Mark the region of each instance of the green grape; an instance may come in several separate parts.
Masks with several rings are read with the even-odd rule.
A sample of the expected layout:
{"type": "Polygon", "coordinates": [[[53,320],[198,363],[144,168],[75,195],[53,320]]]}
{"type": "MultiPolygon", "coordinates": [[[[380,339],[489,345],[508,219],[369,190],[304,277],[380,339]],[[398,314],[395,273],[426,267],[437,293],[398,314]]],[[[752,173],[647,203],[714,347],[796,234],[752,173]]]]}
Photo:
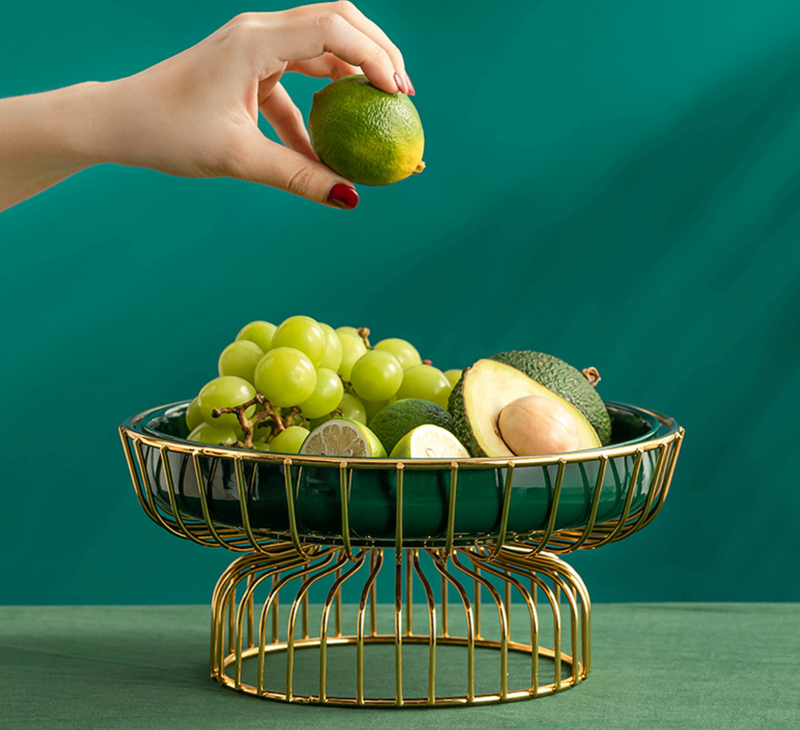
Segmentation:
{"type": "Polygon", "coordinates": [[[228,428],[219,428],[212,426],[205,422],[203,422],[192,430],[186,440],[217,446],[221,444],[230,446],[235,444],[238,439],[233,430],[228,428]]]}
{"type": "Polygon", "coordinates": [[[253,449],[264,452],[270,452],[271,450],[270,445],[265,442],[261,441],[253,442],[253,449]]]}
{"type": "Polygon", "coordinates": [[[375,349],[388,351],[396,356],[405,370],[413,366],[421,364],[422,360],[418,351],[412,344],[402,339],[396,338],[390,338],[380,341],[375,345],[375,349]]]}
{"type": "Polygon", "coordinates": [[[198,404],[198,399],[196,396],[189,405],[185,414],[185,419],[189,432],[193,431],[199,425],[204,422],[203,416],[200,412],[198,404]]]}
{"type": "Polygon", "coordinates": [[[451,385],[451,388],[455,386],[461,377],[463,371],[458,369],[451,369],[444,372],[445,377],[447,378],[451,385]]]}
{"type": "MultiPolygon", "coordinates": [[[[357,398],[353,395],[345,392],[335,412],[329,413],[321,417],[310,420],[309,429],[312,431],[325,422],[334,418],[343,418],[361,423],[367,426],[367,411],[365,405],[357,398]]],[[[387,402],[381,402],[381,406],[387,402]]]]}
{"type": "Polygon", "coordinates": [[[378,401],[385,400],[396,394],[403,381],[403,371],[401,363],[395,355],[384,350],[369,350],[353,365],[350,380],[357,395],[361,398],[372,401],[378,401]]]}
{"type": "Polygon", "coordinates": [[[403,382],[397,393],[398,399],[415,398],[430,401],[446,408],[448,400],[452,387],[449,381],[441,370],[430,365],[421,364],[413,367],[404,372],[403,382]]]}
{"type": "Polygon", "coordinates": [[[376,401],[361,400],[367,417],[367,421],[366,425],[369,425],[369,423],[376,414],[391,402],[388,400],[376,401]]]}
{"type": "Polygon", "coordinates": [[[286,407],[297,405],[307,399],[313,392],[316,385],[316,371],[309,357],[304,353],[296,349],[285,347],[276,347],[267,352],[256,366],[254,374],[254,383],[257,389],[273,406],[286,407]]]}
{"type": "Polygon", "coordinates": [[[349,334],[356,337],[361,337],[358,333],[358,329],[354,327],[348,326],[342,326],[335,329],[336,334],[349,334]]]}
{"type": "Polygon", "coordinates": [[[346,381],[350,381],[353,366],[357,360],[367,352],[367,348],[362,338],[358,336],[345,333],[339,333],[338,335],[342,348],[342,359],[338,371],[346,381]]]}
{"type": "Polygon", "coordinates": [[[272,349],[281,347],[292,348],[306,354],[314,366],[319,366],[326,354],[327,338],[325,330],[315,320],[306,316],[300,315],[287,318],[279,325],[272,339],[272,349]]]}
{"type": "MultiPolygon", "coordinates": [[[[216,428],[228,428],[234,431],[240,427],[236,413],[221,414],[218,418],[213,418],[212,411],[218,408],[227,408],[237,406],[253,398],[256,392],[252,384],[239,377],[227,375],[216,378],[204,385],[198,396],[198,406],[202,416],[206,423],[216,428]]],[[[251,406],[244,414],[249,418],[255,411],[255,406],[251,406]]]]}
{"type": "Polygon", "coordinates": [[[297,454],[310,433],[308,429],[297,426],[292,426],[280,432],[269,444],[269,450],[272,452],[292,454],[297,454]]]}
{"type": "Polygon", "coordinates": [[[329,413],[338,407],[343,395],[343,385],[339,376],[332,370],[320,367],[316,371],[317,380],[313,393],[304,401],[299,404],[303,416],[308,419],[317,418],[329,413]]]}
{"type": "Polygon", "coordinates": [[[350,420],[357,421],[367,426],[367,412],[363,403],[355,396],[346,392],[342,397],[337,409],[342,412],[342,417],[350,420]]]}
{"type": "Polygon", "coordinates": [[[271,424],[262,428],[259,428],[257,423],[253,431],[253,442],[264,442],[271,436],[272,432],[271,424]]]}
{"type": "Polygon", "coordinates": [[[323,323],[319,323],[326,335],[326,342],[327,346],[325,355],[318,367],[326,368],[336,372],[341,364],[343,352],[341,342],[333,328],[328,325],[323,323]]]}
{"type": "Polygon", "coordinates": [[[274,324],[264,321],[253,321],[244,326],[239,332],[236,337],[236,341],[246,340],[255,343],[263,352],[267,352],[271,348],[273,336],[277,328],[274,324]]]}
{"type": "Polygon", "coordinates": [[[239,340],[228,345],[222,352],[218,361],[218,369],[219,375],[224,376],[230,375],[239,377],[253,384],[253,374],[256,365],[262,357],[264,353],[258,345],[248,340],[239,340]]]}
{"type": "Polygon", "coordinates": [[[308,427],[310,432],[316,429],[320,425],[330,420],[335,417],[335,414],[330,413],[318,418],[314,419],[310,419],[308,427]]]}

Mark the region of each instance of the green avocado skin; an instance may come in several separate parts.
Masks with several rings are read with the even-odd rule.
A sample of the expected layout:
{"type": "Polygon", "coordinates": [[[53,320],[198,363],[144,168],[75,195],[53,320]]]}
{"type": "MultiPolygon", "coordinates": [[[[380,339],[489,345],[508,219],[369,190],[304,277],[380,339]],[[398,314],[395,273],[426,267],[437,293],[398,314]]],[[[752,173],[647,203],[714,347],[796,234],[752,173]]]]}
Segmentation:
{"type": "MultiPolygon", "coordinates": [[[[516,368],[569,402],[581,411],[594,428],[602,444],[607,446],[611,440],[611,421],[604,404],[594,387],[580,371],[557,357],[544,353],[517,350],[499,353],[488,358],[516,368]]],[[[457,432],[462,442],[466,443],[457,432]]],[[[454,394],[458,388],[453,389],[454,394]]]]}
{"type": "Polygon", "coordinates": [[[473,433],[466,415],[463,394],[464,372],[461,377],[452,390],[448,402],[448,410],[452,417],[453,421],[453,433],[466,448],[473,457],[485,457],[486,453],[479,445],[473,433]]]}
{"type": "Polygon", "coordinates": [[[455,434],[452,416],[447,411],[437,404],[419,399],[404,399],[386,406],[377,413],[369,423],[369,427],[382,443],[387,453],[391,453],[398,442],[412,429],[422,425],[432,424],[445,429],[455,434]],[[413,422],[407,418],[407,409],[412,403],[415,410],[415,418],[413,422]],[[398,429],[397,416],[402,413],[405,417],[403,421],[404,427],[398,429]]]}

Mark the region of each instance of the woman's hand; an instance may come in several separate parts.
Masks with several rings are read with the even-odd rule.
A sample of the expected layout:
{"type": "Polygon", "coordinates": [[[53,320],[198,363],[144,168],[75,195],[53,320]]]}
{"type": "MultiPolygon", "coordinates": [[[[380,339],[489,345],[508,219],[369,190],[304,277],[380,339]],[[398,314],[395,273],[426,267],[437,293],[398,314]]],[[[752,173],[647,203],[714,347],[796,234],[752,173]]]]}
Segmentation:
{"type": "MultiPolygon", "coordinates": [[[[47,112],[40,102],[50,95],[58,113],[76,117],[52,126],[52,135],[61,130],[65,138],[54,143],[38,145],[53,156],[53,179],[47,182],[47,164],[39,159],[34,193],[86,166],[104,162],[152,168],[171,174],[190,177],[232,177],[273,186],[316,201],[344,208],[354,208],[359,198],[352,184],[319,162],[312,148],[302,116],[279,80],[286,70],[331,79],[363,71],[374,85],[389,93],[414,93],[401,53],[380,28],[370,21],[351,2],[335,2],[270,13],[248,13],[239,16],[193,47],[133,76],[110,82],[83,84],[47,94],[0,101],[0,112],[6,111],[27,140],[27,152],[37,147],[34,128],[24,129],[25,112],[38,115],[47,112]],[[258,129],[259,110],[274,127],[284,146],[268,140],[258,129]]],[[[19,175],[30,155],[9,154],[11,172],[19,175]]],[[[7,179],[0,189],[0,209],[7,198],[7,179]]],[[[0,178],[4,171],[4,148],[0,142],[0,178]]]]}

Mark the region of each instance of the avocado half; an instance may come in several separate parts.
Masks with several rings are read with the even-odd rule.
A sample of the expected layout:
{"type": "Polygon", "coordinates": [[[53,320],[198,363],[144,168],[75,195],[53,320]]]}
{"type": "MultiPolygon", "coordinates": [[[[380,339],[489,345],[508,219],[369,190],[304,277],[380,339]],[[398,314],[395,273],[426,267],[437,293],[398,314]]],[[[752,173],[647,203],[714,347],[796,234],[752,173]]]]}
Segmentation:
{"type": "Polygon", "coordinates": [[[568,401],[514,367],[491,359],[481,359],[465,371],[451,393],[448,408],[454,420],[454,433],[474,457],[515,457],[499,433],[498,420],[501,412],[506,405],[520,398],[533,395],[555,399],[570,411],[579,427],[581,435],[580,449],[598,448],[602,445],[597,433],[581,411],[568,401]]]}
{"type": "Polygon", "coordinates": [[[593,385],[583,373],[561,359],[549,354],[525,350],[505,351],[489,358],[512,366],[547,388],[579,409],[594,428],[603,446],[611,442],[611,420],[603,402],[593,385]]]}

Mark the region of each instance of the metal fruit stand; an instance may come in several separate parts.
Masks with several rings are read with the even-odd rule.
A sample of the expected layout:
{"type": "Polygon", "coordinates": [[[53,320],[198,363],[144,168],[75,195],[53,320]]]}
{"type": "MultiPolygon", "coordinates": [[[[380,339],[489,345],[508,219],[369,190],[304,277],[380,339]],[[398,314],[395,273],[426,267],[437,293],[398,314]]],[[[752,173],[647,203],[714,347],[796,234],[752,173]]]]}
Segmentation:
{"type": "Polygon", "coordinates": [[[240,554],[219,579],[212,597],[210,673],[222,686],[271,700],[328,705],[396,707],[474,705],[542,697],[578,685],[591,670],[590,598],[581,577],[560,556],[576,550],[594,549],[625,538],[648,525],[664,505],[685,432],[672,418],[636,407],[607,402],[615,429],[610,447],[543,457],[402,460],[285,455],[203,445],[185,440],[184,415],[188,401],[152,409],[129,419],[119,429],[139,504],[153,521],[175,536],[209,547],[221,547],[240,554]],[[394,584],[392,623],[380,626],[377,583],[394,584]],[[394,692],[380,697],[370,687],[374,674],[393,675],[394,692]],[[462,670],[445,673],[436,660],[445,652],[462,670]],[[512,605],[522,608],[525,619],[511,624],[512,605]],[[332,661],[347,651],[347,664],[332,661]],[[353,608],[342,597],[353,596],[353,608]]]}

